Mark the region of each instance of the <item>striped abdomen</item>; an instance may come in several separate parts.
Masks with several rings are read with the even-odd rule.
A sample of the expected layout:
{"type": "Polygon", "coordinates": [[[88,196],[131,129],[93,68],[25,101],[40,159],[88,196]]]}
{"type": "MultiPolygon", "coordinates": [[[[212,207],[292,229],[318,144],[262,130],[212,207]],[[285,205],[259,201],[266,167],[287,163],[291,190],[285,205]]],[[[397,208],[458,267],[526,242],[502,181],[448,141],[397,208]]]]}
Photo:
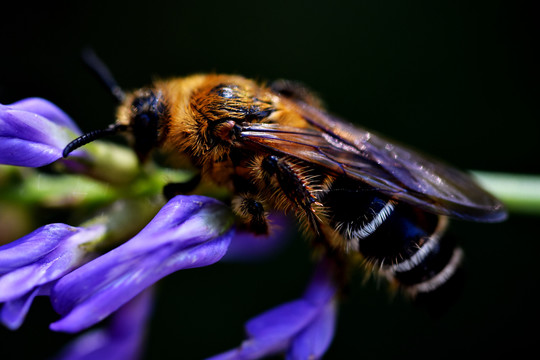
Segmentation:
{"type": "Polygon", "coordinates": [[[348,251],[359,251],[371,265],[392,282],[396,282],[411,294],[426,293],[438,288],[453,276],[462,258],[462,251],[456,245],[452,238],[444,235],[448,222],[446,217],[425,212],[409,205],[386,198],[372,188],[361,189],[352,187],[347,181],[338,179],[323,196],[322,202],[325,206],[330,223],[344,239],[348,251]]]}

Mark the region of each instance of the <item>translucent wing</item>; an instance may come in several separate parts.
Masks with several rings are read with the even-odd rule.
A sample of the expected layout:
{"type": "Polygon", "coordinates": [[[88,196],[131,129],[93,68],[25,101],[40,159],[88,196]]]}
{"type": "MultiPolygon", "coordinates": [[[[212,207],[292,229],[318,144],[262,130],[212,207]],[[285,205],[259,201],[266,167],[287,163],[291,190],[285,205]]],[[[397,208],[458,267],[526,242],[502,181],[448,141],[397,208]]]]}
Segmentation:
{"type": "Polygon", "coordinates": [[[475,221],[500,221],[506,217],[505,209],[499,201],[480,187],[470,176],[452,167],[422,155],[372,133],[353,126],[331,116],[319,109],[300,101],[295,102],[283,99],[303,117],[310,126],[303,128],[289,127],[277,124],[252,123],[242,125],[241,140],[246,145],[262,147],[267,151],[287,155],[322,167],[335,174],[342,174],[370,186],[392,198],[409,203],[429,212],[475,221]]]}

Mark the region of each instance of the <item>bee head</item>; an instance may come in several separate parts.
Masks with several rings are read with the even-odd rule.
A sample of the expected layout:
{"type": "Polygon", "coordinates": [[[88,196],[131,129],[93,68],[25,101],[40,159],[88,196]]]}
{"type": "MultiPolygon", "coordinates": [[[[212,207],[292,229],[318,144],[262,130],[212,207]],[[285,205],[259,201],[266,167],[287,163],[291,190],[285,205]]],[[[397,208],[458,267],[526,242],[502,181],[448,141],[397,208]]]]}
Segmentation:
{"type": "Polygon", "coordinates": [[[86,50],[83,54],[83,58],[88,66],[97,74],[99,78],[110,91],[113,96],[120,105],[118,112],[118,121],[104,129],[91,131],[75,139],[64,148],[63,156],[67,157],[71,152],[84,145],[100,138],[122,132],[127,132],[132,139],[133,147],[141,161],[145,160],[152,149],[158,145],[164,123],[162,120],[169,116],[161,91],[148,88],[144,88],[136,91],[131,94],[126,94],[118,85],[106,67],[92,50],[86,50]]]}
{"type": "Polygon", "coordinates": [[[164,136],[166,131],[166,120],[169,116],[162,92],[159,90],[147,88],[143,88],[134,92],[132,96],[127,96],[123,106],[119,107],[117,124],[121,126],[126,126],[132,140],[132,145],[140,160],[144,160],[153,148],[157,147],[164,136]]]}

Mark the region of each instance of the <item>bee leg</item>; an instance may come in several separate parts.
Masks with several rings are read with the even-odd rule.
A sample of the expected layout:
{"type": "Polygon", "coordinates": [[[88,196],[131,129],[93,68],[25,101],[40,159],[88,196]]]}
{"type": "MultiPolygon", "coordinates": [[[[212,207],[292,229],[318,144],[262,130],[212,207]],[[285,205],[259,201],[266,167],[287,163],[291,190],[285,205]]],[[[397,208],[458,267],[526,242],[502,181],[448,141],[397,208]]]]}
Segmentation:
{"type": "Polygon", "coordinates": [[[261,168],[266,174],[266,178],[269,178],[275,174],[278,185],[281,191],[292,205],[296,209],[301,211],[306,217],[307,222],[317,235],[322,235],[321,224],[314,209],[314,205],[318,205],[317,200],[313,193],[310,183],[301,168],[283,158],[279,158],[273,154],[264,158],[261,164],[261,168]]]}
{"type": "Polygon", "coordinates": [[[263,203],[257,199],[255,194],[245,193],[235,196],[232,200],[232,208],[235,214],[239,216],[248,227],[250,231],[254,232],[256,234],[268,234],[268,223],[267,221],[263,203]]]}
{"type": "Polygon", "coordinates": [[[192,191],[197,187],[201,180],[201,175],[199,173],[186,182],[172,183],[167,184],[164,186],[162,191],[165,198],[168,200],[172,199],[174,196],[188,193],[192,191]]]}
{"type": "Polygon", "coordinates": [[[301,101],[315,107],[322,108],[324,103],[309,89],[299,82],[288,80],[280,79],[272,82],[269,85],[270,90],[283,96],[289,99],[296,101],[301,101]]]}

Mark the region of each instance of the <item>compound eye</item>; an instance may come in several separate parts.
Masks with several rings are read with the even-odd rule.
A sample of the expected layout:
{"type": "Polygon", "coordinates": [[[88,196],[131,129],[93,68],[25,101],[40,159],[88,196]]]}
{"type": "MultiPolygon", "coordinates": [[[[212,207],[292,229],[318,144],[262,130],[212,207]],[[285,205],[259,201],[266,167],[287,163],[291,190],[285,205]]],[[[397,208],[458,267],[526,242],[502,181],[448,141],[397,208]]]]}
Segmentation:
{"type": "Polygon", "coordinates": [[[132,122],[132,128],[134,139],[134,149],[141,160],[144,160],[152,149],[157,146],[158,142],[159,117],[155,114],[147,113],[143,113],[135,116],[132,122]]]}
{"type": "Polygon", "coordinates": [[[142,114],[137,114],[134,118],[132,122],[132,126],[136,132],[141,132],[147,130],[152,127],[152,123],[157,121],[152,121],[150,117],[151,114],[145,113],[140,113],[142,114]]]}
{"type": "Polygon", "coordinates": [[[133,113],[130,124],[134,139],[134,148],[140,159],[143,160],[147,157],[151,150],[158,145],[159,131],[162,118],[167,116],[165,107],[162,101],[162,97],[160,93],[156,94],[153,90],[144,90],[132,101],[132,111],[133,113]]]}

